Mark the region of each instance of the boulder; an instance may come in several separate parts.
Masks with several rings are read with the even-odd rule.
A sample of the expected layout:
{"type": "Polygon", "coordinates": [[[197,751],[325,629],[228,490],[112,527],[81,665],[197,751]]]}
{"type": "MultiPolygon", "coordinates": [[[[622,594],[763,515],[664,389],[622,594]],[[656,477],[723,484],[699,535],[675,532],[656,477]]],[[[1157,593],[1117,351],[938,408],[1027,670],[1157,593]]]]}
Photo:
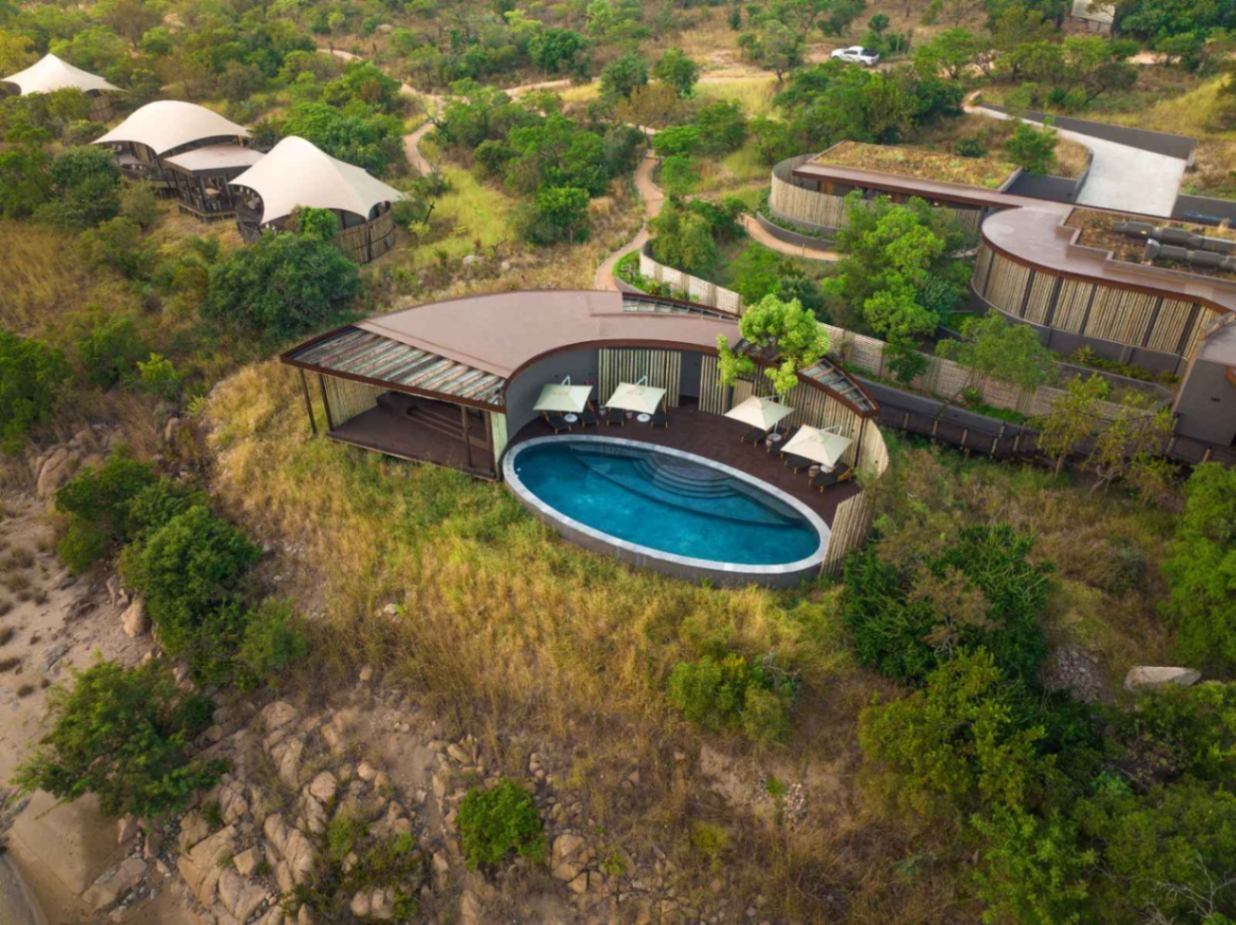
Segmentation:
{"type": "Polygon", "coordinates": [[[80,463],[80,455],[77,451],[66,446],[58,446],[41,458],[36,465],[37,471],[35,492],[39,500],[46,500],[74,474],[80,463]]]}
{"type": "Polygon", "coordinates": [[[271,752],[271,757],[275,764],[280,778],[289,788],[299,788],[302,769],[302,759],[305,747],[303,741],[298,738],[288,738],[275,745],[271,752]]]}
{"type": "Polygon", "coordinates": [[[131,815],[126,815],[117,820],[117,845],[124,845],[133,840],[137,835],[139,830],[139,826],[137,818],[131,815]]]}
{"type": "Polygon", "coordinates": [[[1124,682],[1125,689],[1131,692],[1161,688],[1170,685],[1185,687],[1192,686],[1201,678],[1200,672],[1191,668],[1162,666],[1135,666],[1129,670],[1124,682]]]}
{"type": "Polygon", "coordinates": [[[553,877],[564,882],[573,882],[585,868],[585,853],[586,841],[580,836],[573,833],[565,833],[554,839],[551,854],[551,868],[553,877]]]}
{"type": "Polygon", "coordinates": [[[295,707],[285,701],[279,700],[267,705],[260,713],[260,718],[267,732],[273,732],[290,723],[297,718],[298,713],[295,707]]]}
{"type": "Polygon", "coordinates": [[[338,789],[338,781],[334,774],[329,771],[322,771],[314,777],[308,786],[308,793],[322,804],[327,806],[334,798],[338,789]]]}
{"type": "Polygon", "coordinates": [[[150,629],[150,620],[146,612],[142,599],[136,598],[124,612],[121,618],[123,631],[132,639],[146,634],[150,629]]]}
{"type": "Polygon", "coordinates": [[[210,834],[210,825],[200,813],[194,811],[187,814],[182,818],[180,832],[178,839],[178,846],[181,852],[185,852],[199,843],[210,834]]]}
{"type": "Polygon", "coordinates": [[[140,883],[145,875],[147,868],[146,862],[138,857],[128,857],[117,868],[101,875],[82,896],[83,903],[96,912],[102,912],[111,908],[140,883]]]}
{"type": "Polygon", "coordinates": [[[177,866],[186,884],[202,906],[208,907],[213,903],[221,873],[220,862],[226,857],[234,854],[236,831],[235,826],[227,826],[203,840],[178,859],[177,866]]]}
{"type": "Polygon", "coordinates": [[[360,890],[352,898],[350,904],[350,910],[353,916],[361,919],[369,917],[371,908],[370,894],[368,890],[360,890]]]}
{"type": "Polygon", "coordinates": [[[356,769],[357,776],[364,781],[372,781],[377,775],[378,771],[370,762],[362,760],[358,765],[356,769]]]}
{"type": "Polygon", "coordinates": [[[233,857],[233,864],[240,875],[247,878],[251,876],[262,859],[261,854],[256,847],[251,847],[233,857]]]}

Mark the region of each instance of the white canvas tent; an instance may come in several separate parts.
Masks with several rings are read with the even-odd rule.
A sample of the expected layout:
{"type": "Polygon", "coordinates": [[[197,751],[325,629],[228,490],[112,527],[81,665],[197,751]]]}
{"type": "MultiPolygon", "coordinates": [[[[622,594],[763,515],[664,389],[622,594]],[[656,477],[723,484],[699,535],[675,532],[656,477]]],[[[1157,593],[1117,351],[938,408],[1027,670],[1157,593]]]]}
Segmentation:
{"type": "Polygon", "coordinates": [[[763,431],[771,430],[779,422],[787,416],[793,413],[794,409],[769,397],[751,396],[725,413],[726,417],[736,420],[763,431]]]}
{"type": "Polygon", "coordinates": [[[83,92],[120,91],[117,87],[103,78],[75,67],[50,52],[33,65],[0,81],[16,85],[22,95],[37,93],[49,93],[63,89],[76,89],[83,92]]]}
{"type": "Polygon", "coordinates": [[[229,138],[250,138],[250,133],[247,129],[204,107],[183,101],[163,100],[153,102],[139,108],[112,130],[95,140],[95,144],[135,143],[144,145],[159,155],[195,142],[229,138]]]}
{"type": "Polygon", "coordinates": [[[621,382],[617,387],[606,404],[608,408],[626,410],[644,414],[655,414],[666,394],[666,389],[647,385],[642,383],[631,383],[621,382]]]}
{"type": "Polygon", "coordinates": [[[585,409],[592,392],[592,386],[574,386],[565,381],[561,384],[549,384],[543,387],[534,408],[536,412],[557,413],[579,413],[585,409]]]}
{"type": "Polygon", "coordinates": [[[852,443],[851,439],[829,429],[821,429],[804,425],[795,434],[781,449],[783,453],[799,456],[819,463],[829,469],[835,467],[841,456],[852,443]]]}
{"type": "Polygon", "coordinates": [[[302,207],[326,208],[354,214],[368,220],[374,206],[403,199],[403,194],[372,176],[362,169],[332,157],[304,139],[292,136],[282,140],[258,163],[232,180],[230,185],[244,187],[258,194],[262,201],[261,223],[266,224],[287,216],[302,207]]]}

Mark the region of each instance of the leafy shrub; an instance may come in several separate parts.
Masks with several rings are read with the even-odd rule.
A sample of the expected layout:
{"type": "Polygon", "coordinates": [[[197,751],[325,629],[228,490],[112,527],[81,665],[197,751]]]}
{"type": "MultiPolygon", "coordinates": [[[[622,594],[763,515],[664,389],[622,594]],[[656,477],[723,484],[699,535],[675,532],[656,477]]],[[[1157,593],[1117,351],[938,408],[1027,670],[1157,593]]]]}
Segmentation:
{"type": "Polygon", "coordinates": [[[0,449],[13,454],[22,448],[34,426],[48,422],[70,374],[62,353],[42,340],[31,338],[22,338],[0,328],[0,449]]]}
{"type": "Polygon", "coordinates": [[[1046,643],[1037,620],[1046,602],[1050,565],[1029,562],[1032,541],[1005,525],[990,527],[972,527],[962,530],[956,540],[925,561],[903,568],[882,559],[878,543],[850,557],[843,574],[846,588],[843,616],[853,638],[858,660],[897,680],[921,683],[934,668],[964,650],[985,646],[1006,675],[1034,687],[1038,670],[1046,654],[1046,643]]]}
{"type": "Polygon", "coordinates": [[[250,568],[257,562],[260,552],[238,529],[199,504],[177,515],[137,543],[126,548],[121,557],[121,572],[126,582],[145,598],[147,610],[169,655],[186,657],[200,676],[218,676],[238,648],[243,636],[244,614],[239,599],[239,590],[250,568]]]}
{"type": "Polygon", "coordinates": [[[587,190],[573,187],[551,187],[537,191],[533,201],[522,206],[516,219],[522,236],[531,243],[545,245],[565,242],[576,243],[587,239],[589,232],[588,208],[589,196],[587,190]]]}
{"type": "Polygon", "coordinates": [[[1184,658],[1197,665],[1230,674],[1236,671],[1236,572],[1236,470],[1217,463],[1196,466],[1186,486],[1186,505],[1164,566],[1172,590],[1162,609],[1177,624],[1180,650],[1184,658]]]}
{"type": "Polygon", "coordinates": [[[160,816],[181,811],[195,791],[211,786],[225,768],[227,763],[191,758],[190,742],[210,724],[213,703],[207,698],[181,690],[165,667],[154,661],[136,668],[125,668],[113,662],[100,662],[75,676],[72,689],[56,688],[50,698],[54,727],[19,770],[16,780],[26,790],[42,788],[63,799],[72,799],[87,793],[97,793],[103,810],[112,815],[160,816]]]}
{"type": "Polygon", "coordinates": [[[111,153],[99,147],[87,145],[67,149],[56,156],[51,165],[51,177],[56,198],[44,205],[39,211],[40,215],[66,228],[85,229],[116,216],[120,207],[120,172],[111,153]]]}
{"type": "Polygon", "coordinates": [[[795,693],[795,684],[772,666],[748,660],[732,652],[718,661],[707,655],[695,662],[679,662],[672,669],[668,684],[668,699],[689,721],[713,731],[728,727],[739,727],[753,740],[765,744],[783,739],[789,730],[789,709],[795,693]]]}
{"type": "Polygon", "coordinates": [[[460,804],[458,818],[462,850],[469,868],[497,865],[513,852],[533,860],[542,860],[545,852],[545,835],[532,796],[512,780],[504,779],[488,790],[470,789],[460,804]]]}
{"type": "Polygon", "coordinates": [[[69,520],[66,529],[57,546],[57,552],[67,567],[76,574],[82,572],[115,545],[129,542],[158,527],[195,504],[204,503],[200,492],[156,475],[149,464],[136,461],[122,453],[114,453],[100,465],[84,467],[56,493],[56,508],[69,520]]]}
{"type": "Polygon", "coordinates": [[[75,318],[74,331],[75,338],[70,349],[80,381],[107,390],[128,380],[133,374],[138,361],[150,352],[139,330],[134,315],[95,310],[75,318]]]}
{"type": "Polygon", "coordinates": [[[181,387],[181,378],[170,359],[152,351],[147,359],[137,361],[137,384],[141,390],[170,401],[178,395],[181,387]]]}
{"type": "Polygon", "coordinates": [[[287,671],[305,658],[309,647],[308,640],[289,604],[275,599],[266,599],[248,615],[245,623],[243,639],[237,654],[237,660],[248,676],[244,680],[247,686],[277,684],[287,671]]]}
{"type": "Polygon", "coordinates": [[[357,266],[331,244],[309,236],[292,233],[271,233],[264,235],[251,246],[235,251],[225,260],[210,268],[207,298],[202,307],[202,314],[224,323],[241,333],[274,342],[303,334],[328,322],[340,320],[351,308],[359,289],[357,266]]]}

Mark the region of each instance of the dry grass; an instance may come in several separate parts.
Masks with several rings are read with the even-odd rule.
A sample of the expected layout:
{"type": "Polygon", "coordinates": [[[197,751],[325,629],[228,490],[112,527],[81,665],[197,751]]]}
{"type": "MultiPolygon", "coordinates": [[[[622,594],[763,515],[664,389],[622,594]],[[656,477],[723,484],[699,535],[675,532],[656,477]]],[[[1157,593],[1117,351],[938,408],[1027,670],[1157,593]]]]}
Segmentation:
{"type": "MultiPolygon", "coordinates": [[[[997,156],[1014,130],[1016,124],[1010,120],[1002,120],[980,115],[966,114],[960,117],[940,120],[923,131],[915,141],[915,146],[950,155],[962,141],[975,141],[992,156],[997,156]]],[[[1069,139],[1058,138],[1055,153],[1056,163],[1052,170],[1054,174],[1067,177],[1078,177],[1089,164],[1089,152],[1086,147],[1069,139]]]]}
{"type": "Polygon", "coordinates": [[[78,255],[76,237],[35,222],[0,221],[0,284],[0,326],[24,334],[44,334],[54,331],[65,316],[87,305],[96,305],[107,311],[131,309],[137,302],[122,279],[110,272],[90,266],[78,255]]]}
{"type": "Polygon", "coordinates": [[[916,148],[875,145],[847,141],[834,146],[812,162],[820,165],[877,170],[893,174],[943,182],[955,183],[994,189],[1002,185],[1016,169],[1016,165],[993,156],[979,157],[966,157],[916,148]]]}
{"type": "MultiPolygon", "coordinates": [[[[253,531],[282,548],[283,588],[300,588],[301,606],[317,618],[316,692],[352,682],[357,665],[372,664],[430,705],[454,728],[474,731],[508,773],[522,773],[528,749],[565,756],[557,786],[589,807],[608,848],[646,858],[653,844],[666,851],[680,868],[676,883],[684,899],[729,897],[736,917],[757,892],[769,899],[764,914],[797,922],[928,923],[975,920],[959,889],[963,861],[941,833],[917,831],[911,823],[880,821],[865,810],[857,784],[861,762],[855,743],[856,715],[875,693],[891,694],[889,686],[853,666],[839,618],[839,588],[825,584],[803,592],[703,589],[638,571],[570,546],[525,512],[500,485],[478,482],[452,471],[392,461],[309,436],[296,375],[266,363],[242,370],[215,390],[206,413],[213,425],[214,485],[221,502],[253,531]],[[724,797],[693,772],[697,738],[665,704],[664,681],[674,662],[721,648],[775,656],[805,681],[790,748],[755,753],[724,735],[705,740],[727,757],[724,797]],[[754,787],[736,783],[741,766],[805,784],[810,808],[808,819],[793,831],[756,822],[754,787]],[[724,837],[701,847],[700,825],[722,827],[724,837]],[[633,767],[642,773],[634,791],[619,786],[633,767]],[[920,874],[902,877],[898,864],[912,858],[920,874]],[[402,605],[395,619],[381,613],[390,601],[402,605]],[[724,890],[708,885],[724,869],[724,890]]],[[[1099,648],[1116,676],[1131,662],[1166,658],[1167,636],[1151,603],[1162,593],[1158,569],[1169,519],[1117,497],[1097,497],[1032,470],[963,461],[953,454],[901,447],[884,506],[904,543],[935,542],[966,524],[1006,521],[1039,537],[1035,554],[1057,562],[1059,579],[1047,619],[1052,640],[1099,648]]]]}

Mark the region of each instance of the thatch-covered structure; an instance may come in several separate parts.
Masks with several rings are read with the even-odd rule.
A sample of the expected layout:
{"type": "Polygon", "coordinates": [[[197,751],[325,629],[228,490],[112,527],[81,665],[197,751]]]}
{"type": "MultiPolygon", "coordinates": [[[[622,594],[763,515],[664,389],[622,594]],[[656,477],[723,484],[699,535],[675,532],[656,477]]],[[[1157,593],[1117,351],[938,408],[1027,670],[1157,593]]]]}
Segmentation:
{"type": "Polygon", "coordinates": [[[265,230],[285,229],[299,207],[329,209],[339,218],[341,230],[335,241],[349,257],[359,263],[365,263],[387,252],[394,243],[395,227],[390,205],[404,195],[358,167],[330,156],[305,139],[293,136],[282,140],[258,163],[231,182],[238,191],[238,225],[243,238],[251,243],[265,230]]]}

